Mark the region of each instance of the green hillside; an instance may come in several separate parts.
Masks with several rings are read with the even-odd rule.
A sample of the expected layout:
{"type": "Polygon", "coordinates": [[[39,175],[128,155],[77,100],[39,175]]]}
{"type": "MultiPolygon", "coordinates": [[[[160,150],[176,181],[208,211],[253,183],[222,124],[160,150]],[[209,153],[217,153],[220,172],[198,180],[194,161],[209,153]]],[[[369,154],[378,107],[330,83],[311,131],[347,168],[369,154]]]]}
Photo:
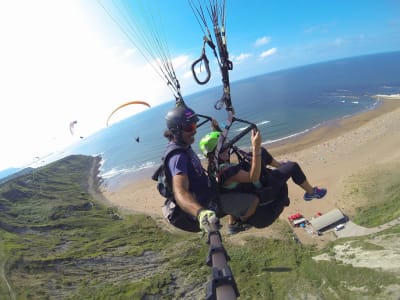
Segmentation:
{"type": "MultiPolygon", "coordinates": [[[[4,183],[0,185],[0,299],[204,299],[206,286],[211,270],[205,263],[208,252],[205,236],[169,230],[162,221],[149,216],[123,212],[90,195],[88,179],[93,170],[98,170],[99,157],[71,156],[4,183]]],[[[335,245],[330,245],[327,249],[319,250],[297,243],[293,238],[288,225],[279,222],[274,225],[282,239],[248,238],[243,245],[231,244],[224,240],[224,245],[231,258],[230,263],[242,299],[396,299],[391,293],[399,280],[399,274],[372,268],[356,267],[333,260],[317,261],[312,258],[323,253],[332,254],[335,245]]],[[[398,236],[400,229],[397,225],[383,234],[398,236]]],[[[367,245],[366,238],[357,238],[357,245],[367,245]]]]}

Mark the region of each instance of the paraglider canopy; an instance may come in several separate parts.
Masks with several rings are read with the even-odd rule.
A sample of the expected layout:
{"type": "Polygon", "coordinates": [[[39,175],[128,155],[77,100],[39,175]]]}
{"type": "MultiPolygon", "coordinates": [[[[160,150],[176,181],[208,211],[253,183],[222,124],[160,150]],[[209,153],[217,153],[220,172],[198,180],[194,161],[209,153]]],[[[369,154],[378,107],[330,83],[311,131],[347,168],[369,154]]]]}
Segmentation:
{"type": "Polygon", "coordinates": [[[106,124],[108,126],[111,118],[114,114],[116,112],[120,109],[130,105],[144,105],[150,108],[151,107],[150,104],[144,101],[130,101],[123,104],[122,104],[113,110],[109,116],[108,116],[106,124]]]}

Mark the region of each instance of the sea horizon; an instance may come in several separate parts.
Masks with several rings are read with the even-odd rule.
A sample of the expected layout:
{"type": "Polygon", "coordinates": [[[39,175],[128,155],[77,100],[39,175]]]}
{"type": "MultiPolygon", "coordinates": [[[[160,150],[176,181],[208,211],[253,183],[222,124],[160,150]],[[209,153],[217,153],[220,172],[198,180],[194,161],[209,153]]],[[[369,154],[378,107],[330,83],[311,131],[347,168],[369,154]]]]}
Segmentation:
{"type": "MultiPolygon", "coordinates": [[[[299,67],[260,75],[231,83],[231,95],[236,117],[256,124],[262,134],[264,145],[287,142],[327,123],[345,118],[376,107],[379,102],[373,95],[382,94],[400,94],[400,51],[397,52],[383,53],[348,58],[299,67]]],[[[100,176],[110,183],[126,177],[130,178],[148,176],[154,168],[160,164],[167,141],[163,136],[165,125],[164,117],[169,109],[174,108],[175,99],[143,111],[84,138],[76,144],[45,158],[47,163],[72,154],[82,154],[102,157],[100,176]],[[140,135],[140,143],[134,140],[140,135]]],[[[227,114],[224,108],[218,111],[214,109],[214,103],[222,97],[222,87],[214,87],[184,97],[185,103],[198,113],[215,118],[221,123],[226,123],[227,114]]],[[[196,142],[191,146],[200,155],[198,143],[202,136],[211,130],[209,126],[201,126],[196,135],[196,142]]],[[[229,138],[242,131],[246,124],[235,123],[231,128],[229,138]]],[[[250,136],[247,135],[238,142],[239,147],[250,147],[250,136]]]]}

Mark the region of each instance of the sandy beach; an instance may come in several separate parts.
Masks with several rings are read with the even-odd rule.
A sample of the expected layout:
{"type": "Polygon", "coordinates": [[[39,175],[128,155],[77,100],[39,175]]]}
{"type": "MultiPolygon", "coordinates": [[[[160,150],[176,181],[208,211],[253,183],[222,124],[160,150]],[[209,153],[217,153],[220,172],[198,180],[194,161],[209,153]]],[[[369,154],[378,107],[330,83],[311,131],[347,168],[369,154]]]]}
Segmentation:
{"type": "MultiPolygon", "coordinates": [[[[307,202],[303,200],[304,191],[289,180],[289,195],[291,203],[280,216],[280,220],[286,220],[289,215],[298,212],[302,213],[305,217],[310,218],[318,212],[325,213],[335,208],[341,209],[343,213],[351,217],[357,204],[354,199],[349,199],[344,196],[344,189],[346,182],[350,176],[360,174],[368,168],[383,168],[389,164],[399,164],[400,160],[400,95],[379,95],[380,103],[376,108],[339,120],[329,122],[308,133],[280,144],[268,146],[269,151],[280,161],[286,160],[297,161],[305,172],[310,183],[314,185],[327,188],[328,192],[324,199],[307,202]]],[[[127,181],[117,189],[109,190],[103,188],[103,196],[114,205],[134,212],[150,214],[156,217],[161,217],[161,207],[164,199],[156,192],[155,182],[151,180],[149,172],[147,179],[134,179],[127,181]]],[[[308,234],[303,230],[297,230],[296,233],[301,241],[305,243],[322,243],[332,238],[327,236],[318,237],[308,234]]],[[[268,235],[269,228],[263,229],[250,229],[247,234],[268,235]]]]}

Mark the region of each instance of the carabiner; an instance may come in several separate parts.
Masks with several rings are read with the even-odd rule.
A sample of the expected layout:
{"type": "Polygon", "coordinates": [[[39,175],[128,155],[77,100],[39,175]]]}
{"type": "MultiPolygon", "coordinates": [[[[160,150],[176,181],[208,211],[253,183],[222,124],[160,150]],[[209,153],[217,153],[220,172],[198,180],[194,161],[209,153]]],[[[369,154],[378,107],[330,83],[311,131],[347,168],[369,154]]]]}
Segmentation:
{"type": "Polygon", "coordinates": [[[223,96],[221,99],[216,101],[214,105],[214,108],[217,110],[221,110],[225,103],[224,98],[223,96]]]}
{"type": "MultiPolygon", "coordinates": [[[[209,66],[209,61],[204,52],[203,52],[200,58],[198,59],[191,65],[192,73],[196,82],[201,85],[203,85],[207,83],[210,79],[211,78],[211,74],[209,66]],[[198,78],[197,75],[195,68],[196,70],[196,65],[200,63],[200,65],[203,61],[204,63],[207,74],[206,78],[203,81],[198,78]]],[[[201,65],[200,68],[201,70],[201,65]]]]}

